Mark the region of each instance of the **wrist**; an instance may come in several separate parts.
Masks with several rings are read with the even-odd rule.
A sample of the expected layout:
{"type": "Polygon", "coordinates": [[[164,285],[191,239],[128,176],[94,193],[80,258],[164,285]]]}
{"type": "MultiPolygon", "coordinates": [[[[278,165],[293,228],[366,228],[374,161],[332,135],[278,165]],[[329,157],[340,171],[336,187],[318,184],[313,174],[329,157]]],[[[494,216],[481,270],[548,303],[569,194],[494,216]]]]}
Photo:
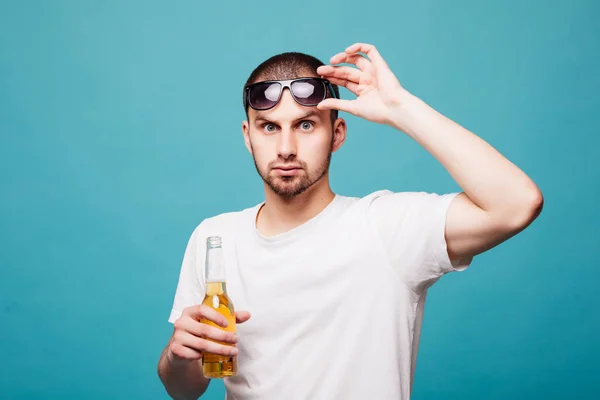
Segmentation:
{"type": "Polygon", "coordinates": [[[390,115],[390,120],[389,125],[396,129],[401,131],[414,138],[419,130],[419,125],[423,120],[427,118],[427,113],[431,113],[431,108],[423,101],[404,89],[402,95],[398,98],[400,99],[392,109],[390,115]]]}

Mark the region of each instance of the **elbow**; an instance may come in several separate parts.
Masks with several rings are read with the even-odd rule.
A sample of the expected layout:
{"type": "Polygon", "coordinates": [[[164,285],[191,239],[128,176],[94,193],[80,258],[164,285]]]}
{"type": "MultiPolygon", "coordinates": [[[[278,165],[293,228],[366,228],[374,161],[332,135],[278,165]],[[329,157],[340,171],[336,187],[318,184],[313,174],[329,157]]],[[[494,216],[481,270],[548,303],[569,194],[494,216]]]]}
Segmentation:
{"type": "Polygon", "coordinates": [[[544,200],[542,192],[534,184],[534,188],[526,189],[516,205],[516,210],[511,213],[513,215],[505,221],[510,221],[510,231],[518,232],[524,229],[532,223],[540,214],[544,205],[544,200]]]}
{"type": "Polygon", "coordinates": [[[530,194],[526,203],[527,207],[526,208],[526,222],[528,226],[533,221],[541,214],[544,204],[544,198],[542,192],[537,186],[532,189],[530,194]]]}

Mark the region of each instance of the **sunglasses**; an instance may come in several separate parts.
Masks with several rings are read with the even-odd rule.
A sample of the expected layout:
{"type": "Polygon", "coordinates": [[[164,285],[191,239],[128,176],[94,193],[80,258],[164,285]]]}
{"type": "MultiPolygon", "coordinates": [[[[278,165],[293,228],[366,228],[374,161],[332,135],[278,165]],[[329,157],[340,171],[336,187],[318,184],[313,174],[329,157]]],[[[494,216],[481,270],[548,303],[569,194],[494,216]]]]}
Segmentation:
{"type": "Polygon", "coordinates": [[[333,97],[338,98],[330,82],[326,79],[310,77],[312,78],[302,78],[287,80],[273,80],[254,83],[245,87],[244,106],[249,106],[256,110],[267,110],[276,106],[280,101],[284,88],[288,88],[294,99],[298,104],[305,106],[316,106],[327,97],[328,88],[333,97]]]}

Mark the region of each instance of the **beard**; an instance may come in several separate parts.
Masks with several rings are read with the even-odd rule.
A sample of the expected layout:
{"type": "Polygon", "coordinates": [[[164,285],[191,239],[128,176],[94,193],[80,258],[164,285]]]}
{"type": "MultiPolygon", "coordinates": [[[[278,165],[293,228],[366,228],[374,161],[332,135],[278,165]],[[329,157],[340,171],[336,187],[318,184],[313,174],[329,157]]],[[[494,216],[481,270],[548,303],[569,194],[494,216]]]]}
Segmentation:
{"type": "Polygon", "coordinates": [[[276,162],[270,162],[265,171],[259,168],[255,158],[253,157],[255,168],[263,180],[275,194],[283,198],[290,199],[295,197],[301,194],[318,182],[327,174],[331,162],[333,141],[327,156],[315,169],[310,171],[306,163],[295,158],[286,160],[280,160],[276,162]],[[278,165],[285,164],[290,163],[301,166],[301,172],[293,176],[278,176],[273,173],[273,166],[278,165]]]}

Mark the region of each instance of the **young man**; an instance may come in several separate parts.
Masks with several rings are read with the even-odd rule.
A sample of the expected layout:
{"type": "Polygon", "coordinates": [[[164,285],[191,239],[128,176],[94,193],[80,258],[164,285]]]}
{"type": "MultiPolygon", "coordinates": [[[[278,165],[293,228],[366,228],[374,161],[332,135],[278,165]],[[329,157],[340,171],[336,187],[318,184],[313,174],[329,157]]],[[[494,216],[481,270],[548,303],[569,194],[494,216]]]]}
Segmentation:
{"type": "Polygon", "coordinates": [[[158,363],[159,374],[169,394],[174,398],[195,399],[203,394],[209,383],[200,370],[203,351],[238,355],[239,375],[225,380],[228,399],[409,399],[411,389],[427,289],[447,272],[464,270],[476,255],[494,247],[527,227],[539,214],[543,202],[540,190],[523,172],[477,136],[442,115],[403,88],[374,46],[357,43],[331,58],[331,65],[324,65],[310,56],[290,52],[268,59],[251,74],[243,94],[248,119],[242,125],[244,141],[264,182],[265,202],[239,212],[223,214],[203,221],[194,231],[186,249],[170,321],[174,323],[174,332],[158,363]],[[377,123],[390,125],[417,141],[443,165],[464,191],[459,194],[440,195],[427,193],[378,191],[360,199],[333,194],[327,177],[331,155],[343,145],[346,135],[346,123],[336,115],[338,109],[377,123]],[[216,235],[223,237],[229,294],[238,310],[236,336],[197,322],[202,316],[222,325],[224,318],[202,305],[205,237],[216,235]],[[344,86],[358,97],[353,100],[339,100],[337,85],[344,86]],[[225,347],[203,338],[235,343],[225,347]],[[337,64],[353,63],[357,68],[337,64]]]}

